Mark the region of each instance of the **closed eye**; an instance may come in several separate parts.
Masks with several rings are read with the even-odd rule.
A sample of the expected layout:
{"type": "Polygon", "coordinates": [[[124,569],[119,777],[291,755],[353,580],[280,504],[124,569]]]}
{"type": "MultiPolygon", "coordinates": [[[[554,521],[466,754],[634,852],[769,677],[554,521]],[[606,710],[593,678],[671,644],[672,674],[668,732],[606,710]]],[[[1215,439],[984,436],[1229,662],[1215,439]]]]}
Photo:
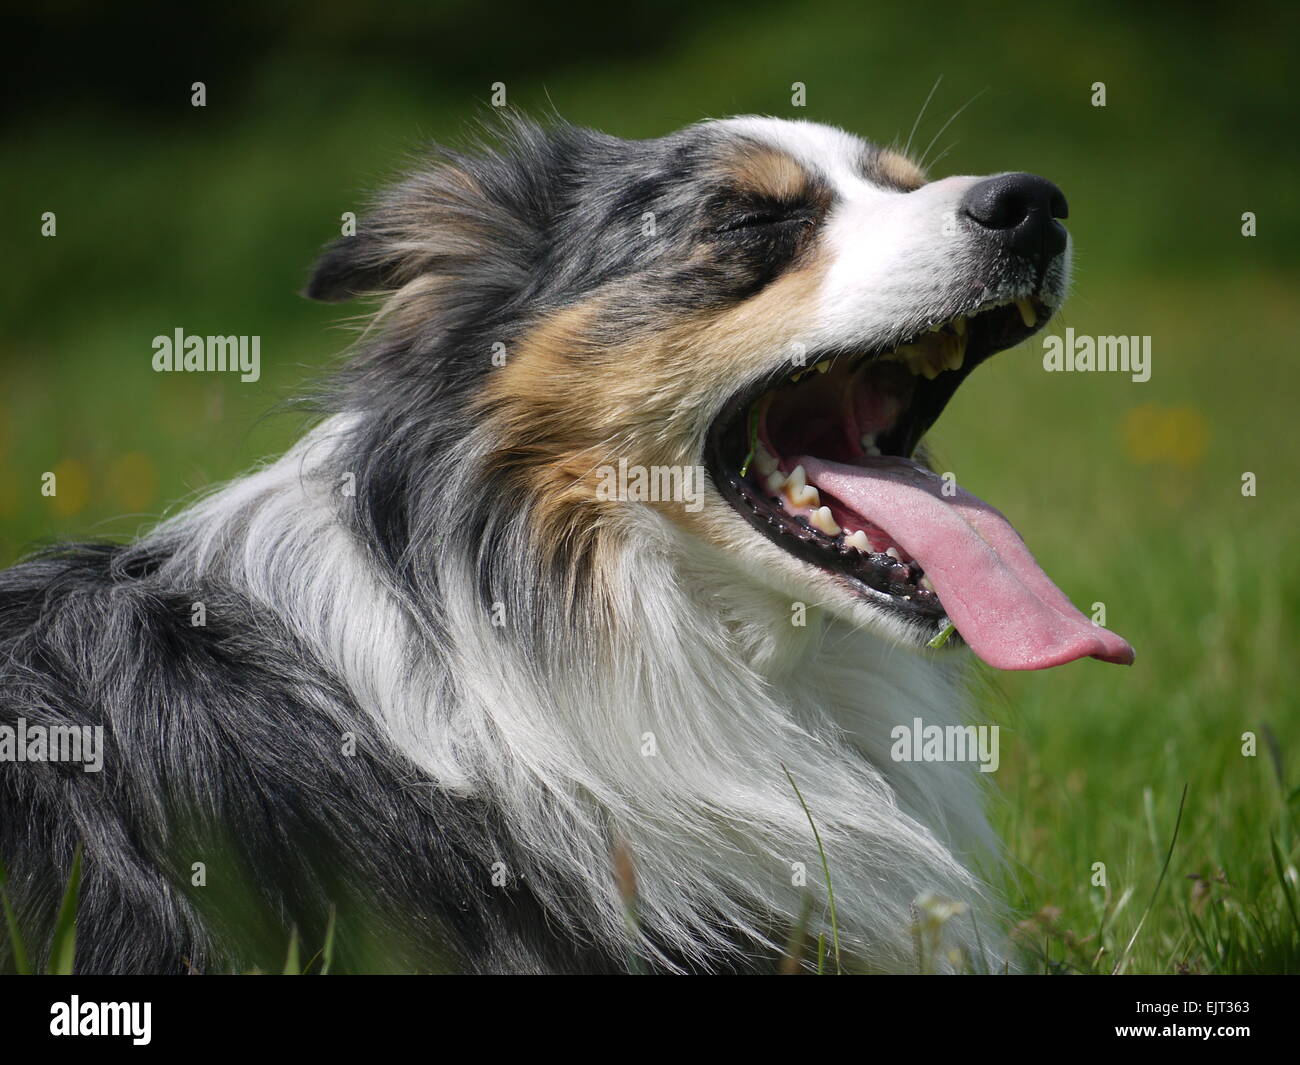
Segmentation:
{"type": "Polygon", "coordinates": [[[733,219],[717,227],[717,232],[730,232],[745,229],[796,223],[801,224],[813,221],[812,213],[803,208],[790,211],[765,211],[753,212],[733,219]]]}

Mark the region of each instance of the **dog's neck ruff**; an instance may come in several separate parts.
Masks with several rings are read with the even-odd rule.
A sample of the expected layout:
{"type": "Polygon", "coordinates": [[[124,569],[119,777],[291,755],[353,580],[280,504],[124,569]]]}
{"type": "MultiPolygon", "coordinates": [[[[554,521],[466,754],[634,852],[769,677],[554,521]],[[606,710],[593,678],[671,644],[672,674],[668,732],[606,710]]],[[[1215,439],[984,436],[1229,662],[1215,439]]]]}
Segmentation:
{"type": "MultiPolygon", "coordinates": [[[[435,542],[414,545],[438,570],[438,602],[416,603],[413,590],[391,576],[346,524],[349,497],[337,460],[356,428],[355,419],[335,415],[277,462],[221,490],[157,529],[177,578],[230,582],[283,619],[386,733],[395,749],[438,786],[494,804],[526,867],[515,870],[575,937],[620,951],[629,945],[625,890],[614,873],[612,851],[623,846],[635,868],[638,951],[708,964],[744,944],[780,952],[811,898],[810,933],[831,933],[821,857],[789,772],[818,828],[831,876],[841,945],[866,967],[915,968],[915,899],[926,892],[983,909],[983,892],[971,866],[995,852],[970,765],[890,760],[894,725],[957,723],[961,701],[954,676],[807,606],[804,625],[797,624],[788,599],[726,568],[647,507],[638,518],[642,533],[602,562],[600,615],[573,614],[541,643],[527,610],[565,617],[566,606],[535,580],[522,542],[500,548],[514,553],[513,586],[498,589],[500,610],[485,610],[470,549],[449,530],[435,542]]],[[[951,920],[944,942],[976,958],[996,940],[993,920],[951,920]]],[[[1001,963],[985,954],[978,967],[1001,963]]]]}

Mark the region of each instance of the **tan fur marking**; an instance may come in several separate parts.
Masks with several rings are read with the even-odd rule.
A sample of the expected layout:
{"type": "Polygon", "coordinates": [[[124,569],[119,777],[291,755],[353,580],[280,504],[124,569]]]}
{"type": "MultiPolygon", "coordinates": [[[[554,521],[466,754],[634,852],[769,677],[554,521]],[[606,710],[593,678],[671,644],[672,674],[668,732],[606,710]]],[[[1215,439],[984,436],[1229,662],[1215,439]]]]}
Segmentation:
{"type": "Polygon", "coordinates": [[[785,153],[772,148],[746,146],[724,163],[724,171],[740,188],[778,200],[796,200],[805,194],[810,184],[810,175],[797,161],[785,153]]]}
{"type": "Polygon", "coordinates": [[[882,149],[874,163],[880,174],[898,186],[913,190],[927,183],[926,175],[916,163],[902,154],[889,149],[882,149]]]}
{"type": "MultiPolygon", "coordinates": [[[[736,391],[789,357],[811,313],[826,264],[814,254],[805,266],[777,280],[754,298],[722,311],[704,314],[606,346],[597,338],[603,302],[618,303],[617,290],[550,317],[514,348],[505,366],[494,371],[479,403],[500,445],[492,460],[495,467],[511,471],[536,508],[533,526],[539,548],[548,553],[564,547],[604,554],[601,541],[621,524],[621,508],[635,505],[597,500],[598,468],[617,465],[620,458],[644,467],[697,465],[702,443],[713,413],[736,391]]],[[[709,508],[692,514],[679,502],[654,503],[671,519],[695,529],[708,526],[716,539],[717,525],[703,520],[709,508]]]]}

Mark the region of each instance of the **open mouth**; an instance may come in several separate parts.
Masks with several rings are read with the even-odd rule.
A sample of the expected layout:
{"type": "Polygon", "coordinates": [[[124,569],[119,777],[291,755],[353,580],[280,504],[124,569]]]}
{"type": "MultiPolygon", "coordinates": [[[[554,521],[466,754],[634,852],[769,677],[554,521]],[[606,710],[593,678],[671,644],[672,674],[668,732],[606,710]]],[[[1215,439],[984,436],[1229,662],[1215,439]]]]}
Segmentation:
{"type": "Polygon", "coordinates": [[[999,512],[914,458],[916,447],[968,374],[989,356],[1021,342],[1044,325],[1052,310],[1036,298],[985,305],[969,315],[943,320],[889,350],[822,352],[802,367],[767,380],[735,397],[716,419],[708,435],[705,462],[725,499],[757,530],[792,555],[838,577],[856,594],[911,626],[921,641],[938,647],[955,632],[987,663],[1005,669],[1039,669],[1087,656],[1126,664],[1134,658],[1128,643],[1085,618],[1041,570],[1010,523],[999,512]]]}

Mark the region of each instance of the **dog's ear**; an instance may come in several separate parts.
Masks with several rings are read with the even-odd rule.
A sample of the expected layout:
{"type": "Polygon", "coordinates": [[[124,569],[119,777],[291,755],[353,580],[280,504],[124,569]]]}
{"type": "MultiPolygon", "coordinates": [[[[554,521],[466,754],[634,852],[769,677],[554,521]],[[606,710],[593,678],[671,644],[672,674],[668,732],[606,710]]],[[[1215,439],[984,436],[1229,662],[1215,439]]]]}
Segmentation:
{"type": "Polygon", "coordinates": [[[484,143],[468,154],[432,148],[427,159],[403,180],[380,195],[358,219],[356,235],[339,237],[324,250],[302,294],[309,298],[333,303],[363,295],[396,292],[420,277],[436,277],[461,288],[471,299],[488,292],[502,296],[524,287],[537,260],[548,220],[557,209],[557,175],[572,165],[574,155],[585,143],[582,132],[564,125],[549,132],[523,119],[507,118],[495,143],[484,143]]]}
{"type": "Polygon", "coordinates": [[[310,278],[302,293],[306,298],[327,302],[337,302],[382,290],[391,283],[390,269],[384,262],[381,242],[360,232],[356,235],[339,237],[327,247],[315,265],[310,278]]]}

